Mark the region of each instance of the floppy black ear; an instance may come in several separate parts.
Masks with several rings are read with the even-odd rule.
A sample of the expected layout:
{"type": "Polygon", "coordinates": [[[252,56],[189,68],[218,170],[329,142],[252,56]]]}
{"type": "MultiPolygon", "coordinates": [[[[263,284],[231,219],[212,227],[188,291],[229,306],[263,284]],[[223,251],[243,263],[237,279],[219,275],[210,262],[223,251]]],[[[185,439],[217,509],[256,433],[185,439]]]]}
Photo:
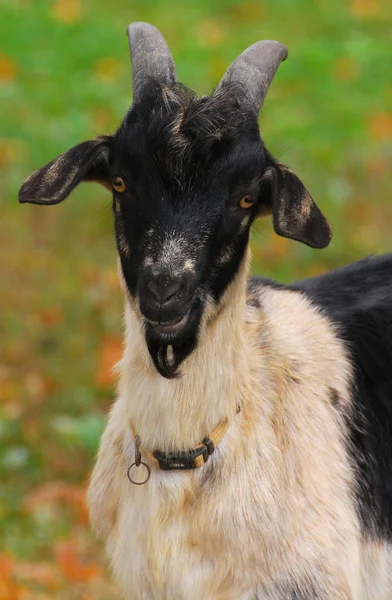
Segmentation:
{"type": "Polygon", "coordinates": [[[301,181],[288,167],[279,163],[275,163],[267,168],[262,180],[262,202],[264,206],[270,208],[268,212],[272,212],[274,229],[278,235],[302,242],[313,248],[325,248],[331,240],[332,231],[330,226],[301,181]]]}
{"type": "Polygon", "coordinates": [[[23,184],[19,192],[19,201],[23,203],[27,202],[37,204],[48,205],[57,204],[64,200],[81,181],[95,181],[111,189],[108,180],[108,173],[109,153],[113,137],[109,135],[84,142],[72,148],[32,174],[23,184]]]}

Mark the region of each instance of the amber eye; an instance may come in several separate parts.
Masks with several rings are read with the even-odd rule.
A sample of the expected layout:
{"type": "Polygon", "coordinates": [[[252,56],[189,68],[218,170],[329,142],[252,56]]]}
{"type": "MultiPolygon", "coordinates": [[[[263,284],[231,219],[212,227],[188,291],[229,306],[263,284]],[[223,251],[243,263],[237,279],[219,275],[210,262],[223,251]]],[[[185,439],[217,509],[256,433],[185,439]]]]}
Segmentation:
{"type": "Polygon", "coordinates": [[[242,197],[239,203],[240,207],[246,209],[250,208],[254,203],[254,200],[248,195],[246,195],[242,197]]]}
{"type": "Polygon", "coordinates": [[[114,189],[116,191],[120,193],[125,192],[126,190],[126,186],[124,180],[120,177],[116,177],[112,179],[112,186],[114,189]]]}

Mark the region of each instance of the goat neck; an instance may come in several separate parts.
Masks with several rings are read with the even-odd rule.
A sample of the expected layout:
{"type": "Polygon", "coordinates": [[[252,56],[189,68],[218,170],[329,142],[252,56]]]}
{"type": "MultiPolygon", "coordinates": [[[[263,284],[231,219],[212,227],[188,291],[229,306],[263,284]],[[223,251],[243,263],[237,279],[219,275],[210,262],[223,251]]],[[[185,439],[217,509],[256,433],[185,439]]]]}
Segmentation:
{"type": "Polygon", "coordinates": [[[178,379],[168,380],[157,373],[153,365],[146,346],[139,317],[132,301],[126,298],[125,317],[126,328],[124,357],[120,364],[120,401],[123,405],[123,412],[132,423],[142,441],[142,445],[150,450],[157,449],[167,452],[187,450],[195,446],[216,427],[223,418],[234,419],[241,401],[242,379],[245,375],[242,369],[245,363],[246,345],[244,323],[247,278],[249,267],[249,255],[247,254],[236,277],[230,285],[220,303],[220,311],[212,318],[206,314],[201,329],[197,347],[182,365],[182,374],[178,379]]]}

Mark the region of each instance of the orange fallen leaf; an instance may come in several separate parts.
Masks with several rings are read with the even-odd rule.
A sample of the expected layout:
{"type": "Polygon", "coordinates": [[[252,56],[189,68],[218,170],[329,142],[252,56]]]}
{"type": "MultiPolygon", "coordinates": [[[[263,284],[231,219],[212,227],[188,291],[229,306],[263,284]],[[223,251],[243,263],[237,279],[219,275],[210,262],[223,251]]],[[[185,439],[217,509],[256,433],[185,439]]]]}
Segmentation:
{"type": "Polygon", "coordinates": [[[369,129],[371,137],[376,140],[386,140],[392,138],[392,112],[385,112],[376,114],[370,118],[369,123],[369,129]]]}
{"type": "Polygon", "coordinates": [[[62,578],[58,567],[51,564],[42,562],[22,563],[15,563],[15,572],[18,578],[24,581],[36,583],[53,591],[58,589],[62,583],[62,578]]]}
{"type": "Polygon", "coordinates": [[[36,512],[40,507],[46,504],[53,504],[62,502],[70,505],[74,507],[78,514],[78,521],[84,523],[88,521],[88,516],[85,498],[86,494],[85,488],[74,484],[52,481],[35,488],[26,496],[24,503],[24,508],[27,512],[32,513],[36,512]]]}
{"type": "Polygon", "coordinates": [[[56,0],[53,5],[51,9],[51,13],[54,18],[62,23],[71,24],[75,22],[80,18],[81,14],[81,6],[79,0],[56,0]]]}
{"type": "Polygon", "coordinates": [[[121,358],[123,351],[121,336],[105,336],[102,341],[100,346],[100,350],[96,380],[99,385],[106,386],[110,386],[116,381],[116,377],[113,371],[113,368],[121,358]]]}
{"type": "Polygon", "coordinates": [[[10,81],[14,80],[17,74],[18,68],[17,64],[12,59],[5,55],[0,55],[0,81],[10,81]]]}
{"type": "Polygon", "coordinates": [[[63,318],[63,314],[61,310],[57,307],[48,307],[39,311],[38,315],[42,323],[49,326],[55,325],[61,322],[63,318]]]}
{"type": "Polygon", "coordinates": [[[13,558],[9,555],[0,555],[0,574],[4,577],[10,577],[11,575],[14,562],[13,558]]]}
{"type": "Polygon", "coordinates": [[[7,555],[0,555],[0,600],[21,600],[24,587],[15,581],[14,574],[14,557],[7,555]]]}
{"type": "Polygon", "coordinates": [[[65,542],[58,545],[55,550],[56,561],[64,577],[70,581],[77,583],[78,582],[87,582],[100,576],[101,570],[99,566],[93,563],[84,563],[82,559],[78,556],[72,543],[70,542],[65,542]]]}
{"type": "Polygon", "coordinates": [[[353,15],[361,19],[367,19],[379,16],[381,12],[381,0],[351,0],[351,4],[350,9],[353,15]]]}
{"type": "Polygon", "coordinates": [[[0,379],[0,402],[10,402],[14,401],[18,396],[19,389],[18,384],[15,380],[11,379],[0,379]]]}

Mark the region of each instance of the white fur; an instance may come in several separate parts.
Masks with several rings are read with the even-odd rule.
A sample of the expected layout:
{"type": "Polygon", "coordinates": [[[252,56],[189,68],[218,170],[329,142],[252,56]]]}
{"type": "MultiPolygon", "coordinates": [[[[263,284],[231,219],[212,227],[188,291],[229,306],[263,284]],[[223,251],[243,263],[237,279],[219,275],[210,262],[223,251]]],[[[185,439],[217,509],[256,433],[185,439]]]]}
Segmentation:
{"type": "Polygon", "coordinates": [[[138,306],[126,296],[126,328],[124,357],[120,364],[119,394],[110,414],[89,488],[89,504],[93,526],[104,539],[114,575],[127,600],[282,600],[299,585],[306,599],[314,598],[309,581],[313,579],[321,600],[381,600],[392,591],[390,576],[379,577],[380,584],[373,596],[368,581],[382,570],[389,551],[384,547],[375,549],[361,537],[354,504],[351,466],[346,454],[344,412],[350,408],[349,382],[352,367],[331,323],[300,294],[266,287],[256,293],[252,303],[246,304],[247,260],[220,304],[205,311],[197,350],[182,364],[182,378],[167,381],[156,372],[146,348],[138,306]],[[208,463],[196,471],[160,472],[151,450],[185,450],[195,446],[226,416],[230,421],[229,431],[208,463]],[[134,486],[127,480],[127,469],[134,459],[134,443],[130,420],[141,439],[142,460],[151,467],[151,479],[143,486],[134,486]],[[340,402],[337,408],[331,401],[331,389],[340,402]]]}

